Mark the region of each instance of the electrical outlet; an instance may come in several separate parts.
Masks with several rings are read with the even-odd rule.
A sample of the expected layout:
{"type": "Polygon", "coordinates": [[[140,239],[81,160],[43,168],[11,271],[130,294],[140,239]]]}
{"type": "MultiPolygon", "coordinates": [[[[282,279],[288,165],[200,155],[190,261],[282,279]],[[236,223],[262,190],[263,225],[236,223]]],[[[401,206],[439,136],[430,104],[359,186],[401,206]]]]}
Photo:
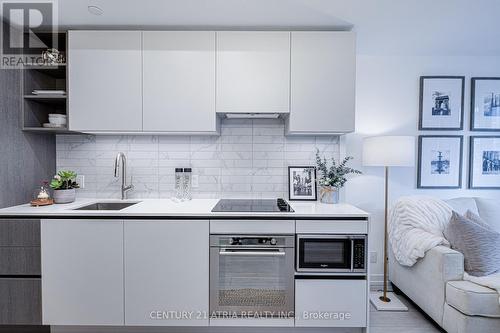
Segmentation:
{"type": "Polygon", "coordinates": [[[198,188],[199,186],[199,176],[197,175],[192,175],[192,179],[191,180],[193,189],[194,188],[198,188]]]}
{"type": "Polygon", "coordinates": [[[377,252],[370,252],[370,263],[377,263],[378,259],[378,255],[377,252]]]}
{"type": "Polygon", "coordinates": [[[83,175],[79,175],[76,177],[76,181],[79,185],[79,188],[83,189],[84,187],[85,189],[85,176],[83,175]]]}

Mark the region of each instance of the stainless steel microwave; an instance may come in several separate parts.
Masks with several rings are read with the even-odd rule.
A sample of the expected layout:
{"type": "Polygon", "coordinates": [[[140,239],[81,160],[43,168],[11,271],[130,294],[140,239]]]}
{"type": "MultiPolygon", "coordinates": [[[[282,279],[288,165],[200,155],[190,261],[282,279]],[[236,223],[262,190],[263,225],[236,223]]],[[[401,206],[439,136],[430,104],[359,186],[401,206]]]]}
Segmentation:
{"type": "Polygon", "coordinates": [[[296,245],[296,272],[337,273],[366,273],[367,269],[367,235],[298,235],[296,245]]]}

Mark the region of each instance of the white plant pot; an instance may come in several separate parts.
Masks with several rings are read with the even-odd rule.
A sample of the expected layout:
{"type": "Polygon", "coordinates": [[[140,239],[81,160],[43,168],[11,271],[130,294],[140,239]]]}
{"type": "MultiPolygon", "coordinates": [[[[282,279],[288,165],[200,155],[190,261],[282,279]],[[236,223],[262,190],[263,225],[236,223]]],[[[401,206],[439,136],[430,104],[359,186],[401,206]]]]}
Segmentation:
{"type": "Polygon", "coordinates": [[[320,201],[321,203],[330,204],[338,204],[339,202],[339,189],[332,186],[320,186],[319,189],[319,195],[320,201]]]}
{"type": "Polygon", "coordinates": [[[58,204],[64,204],[74,202],[76,198],[76,190],[74,189],[68,189],[66,190],[54,190],[53,193],[53,198],[55,203],[58,204]]]}

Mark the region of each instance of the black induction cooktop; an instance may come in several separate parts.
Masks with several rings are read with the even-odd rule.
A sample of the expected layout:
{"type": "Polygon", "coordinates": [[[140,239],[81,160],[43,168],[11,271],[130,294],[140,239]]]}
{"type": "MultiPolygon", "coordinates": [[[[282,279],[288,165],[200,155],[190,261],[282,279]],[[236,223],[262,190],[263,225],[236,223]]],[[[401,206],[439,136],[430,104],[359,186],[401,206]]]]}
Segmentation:
{"type": "Polygon", "coordinates": [[[287,202],[283,199],[221,199],[212,210],[212,212],[294,212],[294,211],[287,202]]]}

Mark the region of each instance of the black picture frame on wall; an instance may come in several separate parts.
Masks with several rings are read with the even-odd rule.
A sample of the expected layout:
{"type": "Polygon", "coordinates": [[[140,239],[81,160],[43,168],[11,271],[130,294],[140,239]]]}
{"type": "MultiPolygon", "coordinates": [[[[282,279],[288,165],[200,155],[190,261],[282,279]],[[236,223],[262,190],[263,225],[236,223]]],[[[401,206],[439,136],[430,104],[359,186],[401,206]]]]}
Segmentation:
{"type": "Polygon", "coordinates": [[[469,174],[469,189],[500,189],[500,136],[471,136],[470,139],[469,174]],[[488,163],[488,160],[495,160],[494,164],[488,163]]]}
{"type": "Polygon", "coordinates": [[[289,194],[289,201],[317,201],[317,184],[316,167],[312,166],[288,166],[289,194]],[[307,177],[312,178],[307,181],[307,177]]]}
{"type": "Polygon", "coordinates": [[[470,120],[470,131],[495,132],[500,132],[500,77],[471,77],[471,100],[470,111],[471,115],[470,120]],[[492,104],[488,107],[487,103],[488,98],[492,104]]]}
{"type": "Polygon", "coordinates": [[[419,108],[419,130],[451,131],[456,130],[463,130],[464,126],[464,102],[465,76],[420,76],[420,83],[419,108]]]}
{"type": "Polygon", "coordinates": [[[463,135],[420,135],[418,138],[418,153],[417,176],[417,189],[458,189],[462,188],[463,156],[463,135]]]}

